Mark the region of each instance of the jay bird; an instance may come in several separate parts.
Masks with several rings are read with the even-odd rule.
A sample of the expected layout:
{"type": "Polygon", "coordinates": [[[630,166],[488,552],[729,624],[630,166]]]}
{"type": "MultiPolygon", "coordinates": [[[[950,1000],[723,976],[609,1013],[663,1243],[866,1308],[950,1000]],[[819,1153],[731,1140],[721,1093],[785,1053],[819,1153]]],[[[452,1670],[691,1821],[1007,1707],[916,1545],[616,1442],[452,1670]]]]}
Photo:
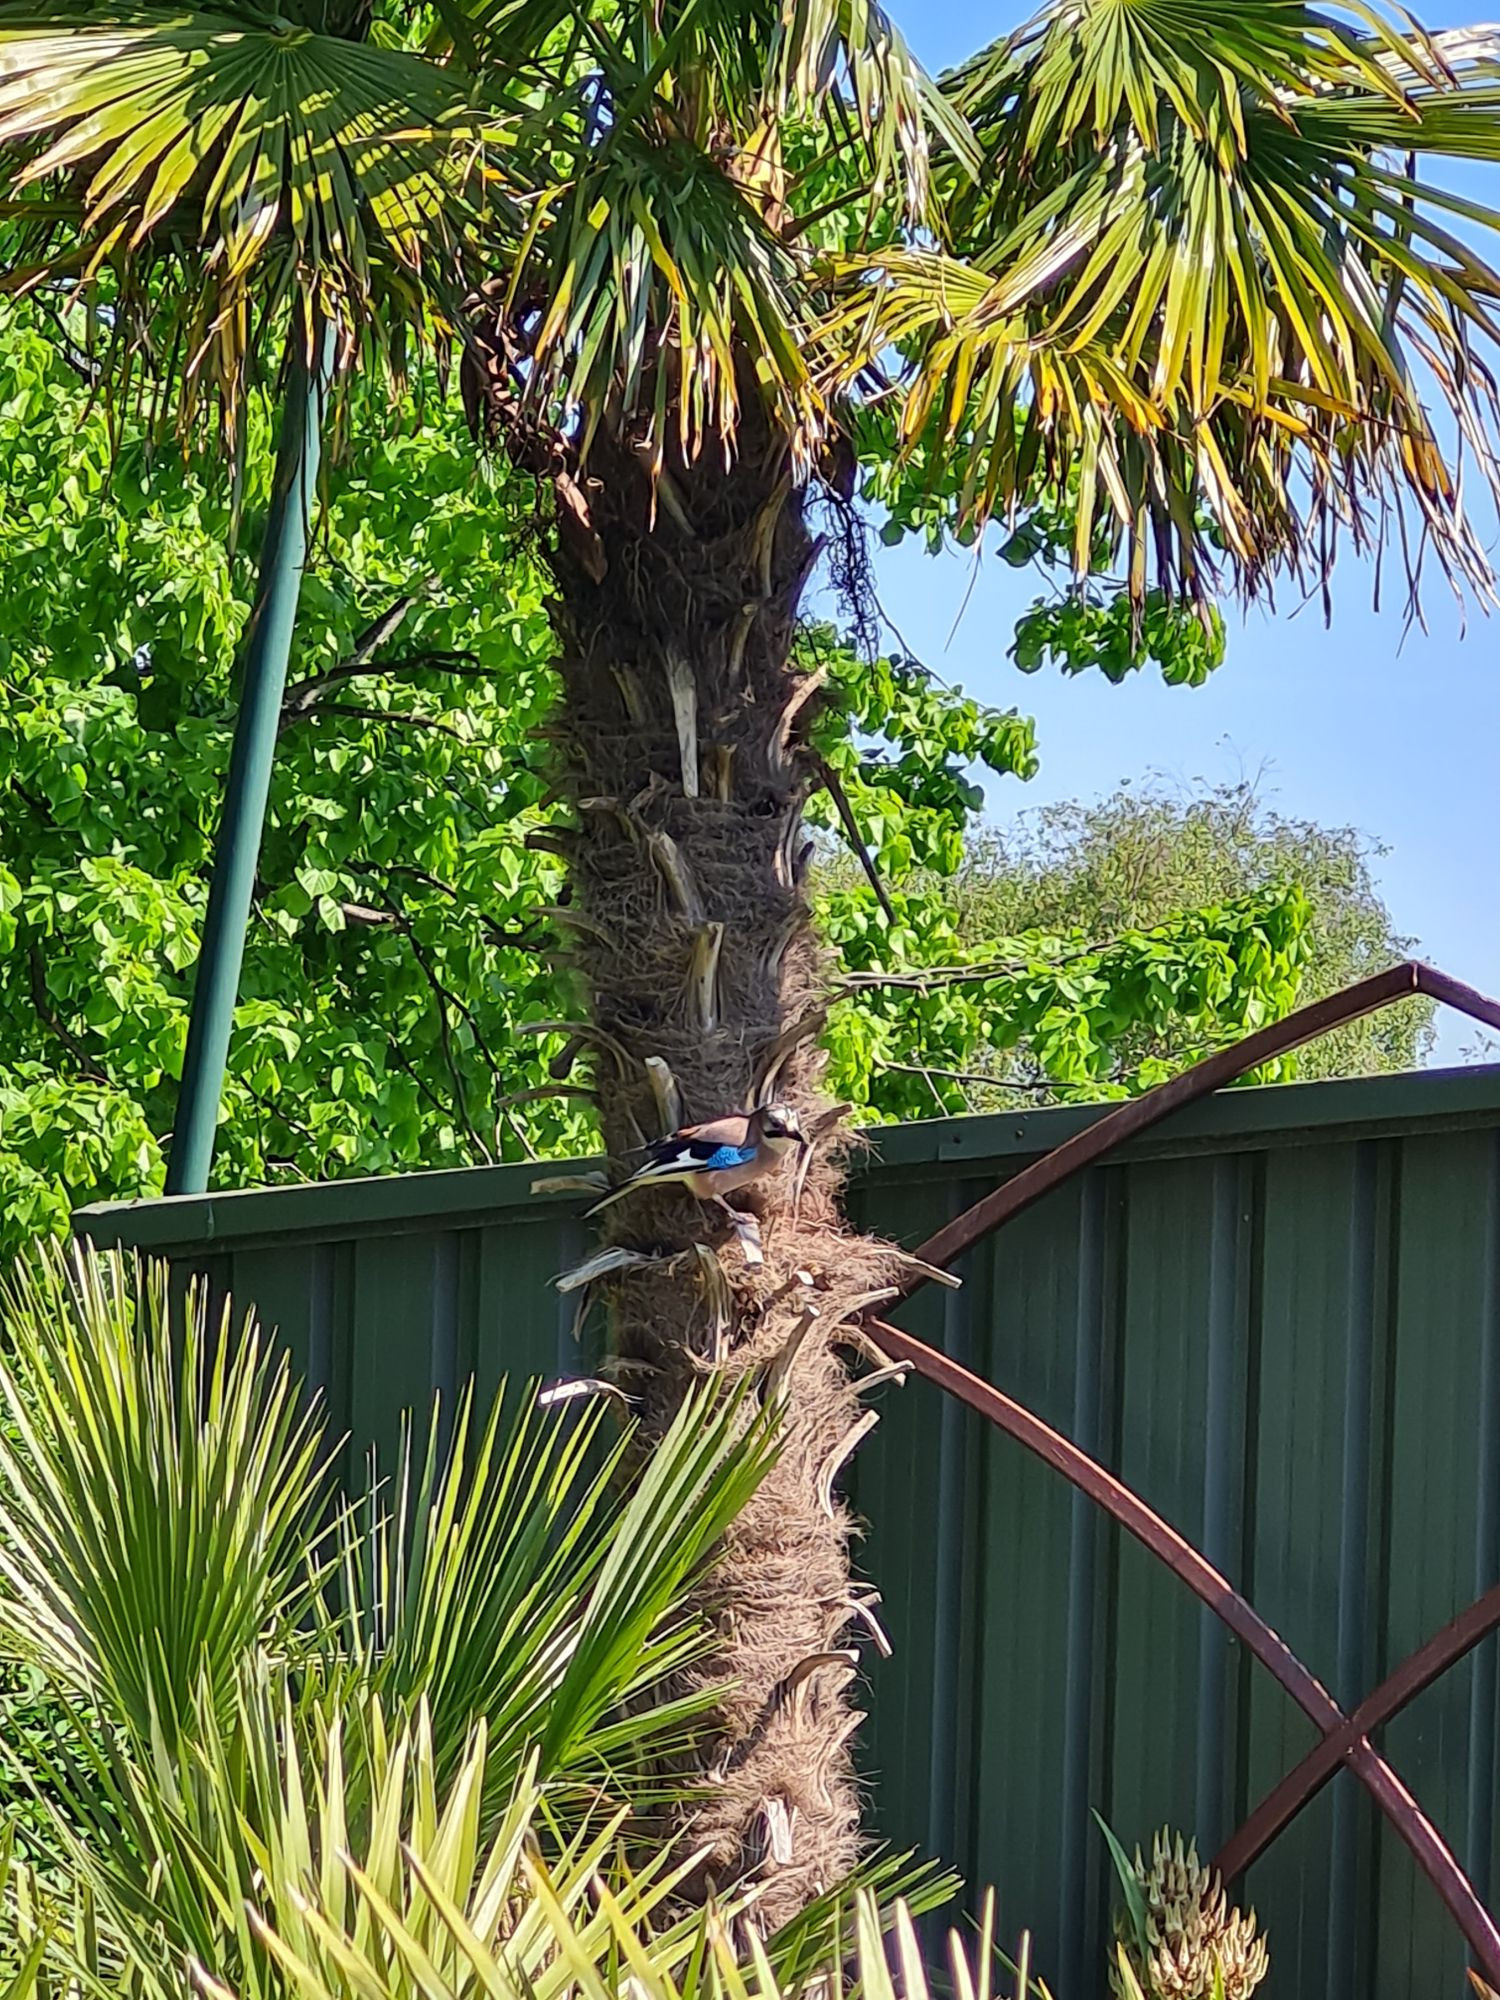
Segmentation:
{"type": "Polygon", "coordinates": [[[737,1113],[685,1128],[644,1148],[644,1163],[616,1188],[584,1213],[591,1216],[641,1187],[678,1183],[699,1199],[715,1201],[732,1215],[736,1214],[724,1196],[772,1171],[791,1149],[809,1146],[795,1110],[783,1104],[771,1104],[746,1113],[737,1113]]]}

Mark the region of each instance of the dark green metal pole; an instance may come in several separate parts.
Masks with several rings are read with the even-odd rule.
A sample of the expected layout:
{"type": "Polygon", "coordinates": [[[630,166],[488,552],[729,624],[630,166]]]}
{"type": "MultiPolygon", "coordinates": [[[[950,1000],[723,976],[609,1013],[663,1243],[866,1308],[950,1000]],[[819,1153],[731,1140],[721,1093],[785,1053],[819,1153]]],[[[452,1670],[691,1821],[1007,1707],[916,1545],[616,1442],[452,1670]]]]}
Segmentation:
{"type": "Polygon", "coordinates": [[[194,990],[181,1089],[166,1184],[168,1194],[199,1193],[207,1189],[229,1042],[242,962],[318,472],[324,408],[332,370],[335,337],[331,325],[314,331],[317,352],[310,365],[304,350],[305,330],[296,326],[273,486],[245,658],[244,677],[194,990]]]}

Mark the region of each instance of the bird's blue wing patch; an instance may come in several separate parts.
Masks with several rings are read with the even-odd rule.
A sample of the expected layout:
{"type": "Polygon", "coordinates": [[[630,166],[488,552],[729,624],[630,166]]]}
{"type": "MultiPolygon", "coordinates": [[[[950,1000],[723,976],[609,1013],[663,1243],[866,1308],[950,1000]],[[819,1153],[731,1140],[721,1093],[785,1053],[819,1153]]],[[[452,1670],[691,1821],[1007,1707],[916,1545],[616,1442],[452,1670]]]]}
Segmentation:
{"type": "Polygon", "coordinates": [[[659,1142],[646,1166],[631,1178],[639,1180],[676,1177],[690,1172],[723,1171],[746,1164],[755,1158],[755,1149],[719,1142],[689,1139],[659,1142]]]}

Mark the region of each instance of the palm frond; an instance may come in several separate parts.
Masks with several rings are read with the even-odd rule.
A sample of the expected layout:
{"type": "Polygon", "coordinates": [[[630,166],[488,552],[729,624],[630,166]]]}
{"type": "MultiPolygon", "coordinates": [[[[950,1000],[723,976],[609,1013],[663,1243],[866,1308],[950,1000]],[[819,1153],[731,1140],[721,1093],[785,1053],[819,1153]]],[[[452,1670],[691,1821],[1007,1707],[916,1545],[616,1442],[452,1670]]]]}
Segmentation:
{"type": "Polygon", "coordinates": [[[316,1585],[308,1559],[326,1490],[324,1448],[318,1423],[300,1407],[285,1359],[268,1353],[251,1318],[238,1327],[212,1317],[201,1285],[173,1306],[166,1267],[49,1246],[19,1266],[0,1290],[0,1644],[105,1713],[139,1754],[177,1755],[202,1690],[221,1713],[233,1703],[245,1654],[264,1644],[278,1645],[309,1608],[316,1585]]]}
{"type": "Polygon", "coordinates": [[[987,151],[979,182],[952,181],[948,249],[906,248],[837,273],[845,292],[828,325],[845,377],[894,347],[907,362],[903,444],[965,461],[963,503],[970,522],[1026,504],[1037,479],[1072,482],[1079,502],[1078,563],[1087,568],[1101,522],[1138,597],[1153,564],[1163,585],[1201,597],[1222,571],[1253,592],[1285,570],[1323,581],[1340,540],[1375,547],[1396,513],[1415,570],[1429,551],[1452,577],[1487,591],[1490,564],[1464,511],[1462,464],[1495,491],[1500,271],[1460,237],[1462,221],[1500,232],[1500,214],[1423,185],[1424,159],[1500,156],[1500,74],[1471,61],[1456,75],[1437,45],[1367,9],[1184,7],[1175,0],[1085,0],[1049,13],[952,84],[987,151]]]}
{"type": "Polygon", "coordinates": [[[635,448],[655,473],[665,453],[731,449],[749,397],[767,403],[803,471],[818,457],[829,414],[804,356],[819,302],[782,153],[790,132],[818,132],[821,147],[857,163],[855,208],[931,223],[929,151],[935,140],[951,161],[974,156],[966,121],[916,63],[887,13],[867,0],[692,0],[561,10],[547,0],[444,0],[445,41],[534,75],[549,112],[520,137],[514,172],[531,183],[529,228],[487,297],[503,292],[507,342],[522,354],[530,408],[586,453],[601,422],[628,423],[635,448]]]}
{"type": "MultiPolygon", "coordinates": [[[[614,2000],[623,1987],[645,2000],[776,2000],[824,1987],[873,2000],[895,2000],[897,1986],[884,1939],[892,1929],[906,2000],[925,2000],[928,1991],[908,1908],[901,1903],[886,1917],[871,1888],[855,1887],[821,1913],[815,1952],[789,1957],[777,1936],[763,1942],[755,1929],[753,1900],[731,1895],[715,1906],[673,1917],[671,1899],[683,1870],[663,1857],[639,1871],[620,1865],[608,1826],[559,1857],[544,1859],[538,1840],[540,1799],[531,1773],[524,1774],[496,1831],[483,1838],[474,1802],[487,1790],[484,1733],[477,1733],[450,1794],[434,1792],[431,1751],[419,1728],[392,1744],[380,1812],[368,1848],[330,1858],[316,1818],[335,1794],[336,1772],[306,1792],[316,1800],[305,1841],[300,1826],[300,1794],[288,1821],[299,1829],[290,1847],[268,1853],[264,1887],[248,1918],[260,1956],[282,1976],[286,2000],[342,2000],[355,1992],[375,2000],[431,2000],[525,1993],[534,2000],[614,2000]]],[[[986,1999],[994,1992],[992,1963],[971,1964],[954,1940],[966,1976],[956,1990],[986,1999]]],[[[195,1968],[196,1990],[218,2000],[228,1991],[208,1967],[195,1968]]],[[[979,1950],[990,1950],[993,1920],[985,1919],[979,1950]]]]}
{"type": "Polygon", "coordinates": [[[755,381],[790,435],[812,448],[823,431],[825,410],[802,348],[808,332],[806,288],[794,254],[773,233],[752,197],[697,147],[675,142],[651,144],[623,135],[568,194],[554,223],[537,241],[539,324],[535,334],[536,394],[560,404],[573,420],[595,425],[612,401],[644,412],[649,427],[647,447],[657,459],[670,443],[690,455],[734,438],[743,392],[755,381]]]}
{"type": "Polygon", "coordinates": [[[477,102],[471,82],[411,51],[346,40],[255,15],[178,14],[127,5],[94,14],[54,9],[10,16],[0,28],[0,225],[6,240],[6,285],[13,290],[57,279],[94,289],[109,311],[148,323],[155,346],[172,351],[185,388],[207,368],[233,403],[250,348],[293,296],[309,297],[353,330],[376,324],[388,341],[397,325],[424,334],[431,315],[452,311],[462,293],[463,242],[495,195],[493,158],[501,135],[501,115],[477,102]]]}
{"type": "MultiPolygon", "coordinates": [[[[247,1664],[240,1701],[227,1720],[200,1703],[187,1757],[141,1762],[97,1744],[72,1757],[60,1780],[69,1811],[59,1830],[68,1892],[41,1895],[28,1870],[8,1882],[0,1850],[0,1913],[8,1890],[27,1960],[49,1972],[92,1973],[110,1992],[178,2000],[183,1964],[198,1965],[240,2000],[291,2000],[300,1978],[341,1968],[359,1994],[380,1968],[421,1952],[439,1985],[415,1990],[461,1996],[490,1990],[473,1953],[496,1949],[535,2000],[574,2000],[581,1965],[607,1980],[620,1951],[616,1925],[623,1918],[660,1974],[695,1978],[703,1956],[705,1913],[685,1889],[697,1862],[689,1846],[665,1847],[641,1828],[628,1802],[602,1802],[562,1831],[535,1750],[516,1763],[476,1717],[454,1758],[441,1752],[426,1700],[413,1703],[406,1723],[375,1694],[343,1701],[309,1732],[285,1670],[263,1656],[247,1664]],[[380,1909],[399,1918],[406,1942],[370,1920],[380,1909]],[[573,1930],[561,1945],[554,1924],[560,1910],[573,1930]]],[[[765,1942],[765,1957],[787,1992],[805,1992],[847,1940],[852,1899],[860,1894],[926,1911],[950,1900],[956,1884],[939,1870],[880,1855],[828,1891],[765,1942]]],[[[727,1926],[754,1918],[757,1889],[730,1885],[708,1915],[727,1926]]]]}
{"type": "MultiPolygon", "coordinates": [[[[904,1914],[883,1917],[872,1885],[856,1882],[809,1909],[795,1930],[760,1941],[754,1930],[754,1890],[730,1891],[709,1909],[692,1909],[682,1893],[694,1856],[660,1848],[644,1861],[629,1858],[622,1814],[600,1816],[563,1847],[554,1840],[536,1760],[524,1764],[495,1813],[483,1808],[496,1789],[487,1730],[477,1722],[452,1773],[444,1773],[424,1707],[402,1728],[373,1702],[355,1739],[333,1724],[320,1748],[307,1746],[295,1728],[262,1716],[252,1754],[258,1836],[250,1839],[227,1758],[211,1753],[201,1767],[202,1836],[163,1850],[158,1877],[168,1909],[193,1898],[195,1878],[220,1845],[244,1865],[239,1873],[216,1869],[224,1899],[215,1923],[186,1943],[152,1925],[149,1911],[118,1895],[118,1872],[109,1856],[83,1850],[78,1857],[86,1889],[123,1940],[129,1988],[156,1999],[181,1992],[180,1963],[190,1967],[195,1991],[242,2000],[308,2000],[321,1995],[413,2000],[524,1993],[532,2000],[614,2000],[627,1977],[633,1991],[686,2000],[724,1994],[724,1977],[770,1999],[805,1992],[865,1936],[877,1946],[886,1922],[902,1930],[904,1914]]],[[[895,1897],[910,1882],[916,1910],[931,1904],[936,1883],[886,1867],[880,1877],[895,1897]]],[[[860,1966],[866,1982],[877,1975],[873,1956],[860,1966]]]]}
{"type": "Polygon", "coordinates": [[[784,0],[777,40],[777,97],[770,109],[775,117],[800,116],[827,109],[831,93],[843,89],[853,106],[869,150],[871,192],[877,195],[893,185],[902,191],[907,214],[918,221],[928,217],[929,140],[937,138],[966,172],[978,171],[978,152],[964,115],[917,64],[894,22],[874,0],[784,0]]]}
{"type": "Polygon", "coordinates": [[[1280,98],[1295,104],[1315,93],[1364,88],[1400,107],[1408,78],[1438,86],[1452,75],[1433,40],[1406,17],[1399,24],[1361,0],[1316,9],[1275,0],[1249,7],[1222,0],[1083,0],[1081,5],[1048,5],[1011,36],[969,60],[948,82],[949,92],[981,134],[996,136],[1001,122],[1020,118],[1014,139],[1027,157],[1042,161],[1084,139],[1106,146],[1126,130],[1149,151],[1159,143],[1164,119],[1175,119],[1200,138],[1236,128],[1241,102],[1280,98]]]}
{"type": "Polygon", "coordinates": [[[681,1791],[672,1769],[717,1693],[703,1667],[712,1636],[688,1599],[715,1547],[775,1456],[773,1417],[707,1382],[646,1452],[630,1426],[609,1446],[598,1416],[501,1394],[476,1431],[466,1394],[446,1447],[435,1411],[424,1455],[408,1449],[392,1486],[375,1483],[360,1510],[336,1509],[330,1536],[322,1435],[281,1355],[228,1313],[211,1318],[203,1288],[173,1291],[165,1265],[56,1246],[20,1265],[0,1296],[0,1649],[36,1662],[58,1702],[49,1741],[30,1750],[45,1838],[64,1874],[88,1885],[114,1948],[153,2000],[178,1994],[185,1955],[246,1980],[254,1961],[243,1907],[281,1854],[293,1881],[312,1841],[329,1895],[346,1845],[371,1854],[406,1810],[396,1757],[421,1774],[420,1811],[482,1768],[482,1788],[465,1809],[486,1841],[516,1786],[543,1788],[547,1851],[598,1870],[601,1839],[654,1911],[667,1875],[627,1859],[660,1844],[643,1833],[646,1817],[681,1791]]]}
{"type": "Polygon", "coordinates": [[[622,1494],[619,1473],[633,1442],[629,1430],[606,1449],[597,1412],[575,1416],[500,1392],[477,1440],[471,1433],[471,1397],[463,1397],[449,1448],[441,1450],[436,1417],[420,1462],[409,1447],[390,1493],[376,1485],[361,1524],[351,1515],[344,1526],[343,1611],[328,1630],[335,1653],[398,1717],[425,1703],[441,1769],[451,1771],[476,1717],[487,1719],[490,1781],[508,1789],[528,1755],[549,1787],[618,1785],[638,1800],[653,1786],[650,1770],[708,1704],[664,1693],[672,1677],[705,1652],[707,1633],[683,1608],[685,1589],[766,1471],[775,1444],[764,1418],[750,1423],[738,1399],[717,1403],[710,1389],[689,1401],[622,1494]]]}

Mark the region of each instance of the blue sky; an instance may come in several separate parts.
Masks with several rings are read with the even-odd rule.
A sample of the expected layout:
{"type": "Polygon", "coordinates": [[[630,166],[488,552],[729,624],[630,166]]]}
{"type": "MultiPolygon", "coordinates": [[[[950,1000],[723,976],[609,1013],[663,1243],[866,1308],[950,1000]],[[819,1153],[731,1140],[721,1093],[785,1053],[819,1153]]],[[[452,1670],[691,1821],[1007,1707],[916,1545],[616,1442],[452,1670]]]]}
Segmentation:
{"type": "MultiPolygon", "coordinates": [[[[1419,953],[1460,979],[1500,995],[1500,889],[1496,886],[1497,754],[1500,750],[1500,616],[1459,612],[1438,577],[1427,591],[1427,632],[1406,628],[1399,599],[1373,610],[1370,571],[1350,561],[1336,572],[1332,628],[1317,605],[1281,607],[1232,621],[1228,660],[1202,689],[1171,689],[1144,673],[1115,688],[1099,677],[1021,676],[1006,657],[1015,617],[1035,593],[1032,583],[993,560],[956,553],[933,561],[914,542],[880,554],[877,573],[883,606],[918,657],[980,698],[1036,716],[1043,768],[1032,783],[996,782],[989,793],[996,818],[1061,798],[1088,798],[1152,771],[1181,782],[1258,776],[1264,797],[1287,815],[1357,828],[1390,850],[1374,865],[1397,928],[1418,941],[1419,953]]],[[[1019,8],[985,9],[963,0],[893,0],[893,10],[920,57],[933,69],[945,67],[1023,18],[1019,8]]],[[[1491,170],[1462,169],[1449,184],[1500,205],[1500,178],[1491,170]]],[[[1436,1059],[1456,1062],[1474,1034],[1451,1014],[1442,1026],[1436,1059]]]]}

